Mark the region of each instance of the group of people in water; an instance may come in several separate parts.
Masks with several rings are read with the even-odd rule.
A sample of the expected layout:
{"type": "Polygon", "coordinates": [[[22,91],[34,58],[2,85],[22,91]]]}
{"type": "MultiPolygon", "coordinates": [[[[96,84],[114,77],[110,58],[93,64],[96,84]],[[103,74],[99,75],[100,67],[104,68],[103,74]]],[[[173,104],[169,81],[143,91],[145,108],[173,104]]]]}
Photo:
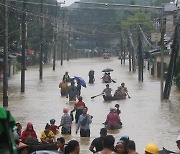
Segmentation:
{"type": "MultiPolygon", "coordinates": [[[[67,135],[71,135],[71,130],[72,122],[75,121],[76,125],[75,133],[77,134],[79,130],[80,137],[90,137],[91,135],[90,126],[93,120],[93,116],[88,113],[88,108],[84,101],[80,93],[78,93],[77,86],[75,86],[75,82],[69,77],[68,72],[66,72],[61,83],[58,85],[61,89],[61,95],[68,97],[70,101],[76,101],[76,97],[78,100],[74,105],[73,111],[72,109],[70,112],[68,107],[63,107],[63,114],[59,125],[56,125],[55,119],[51,119],[49,123],[46,124],[40,135],[40,142],[46,144],[50,144],[52,143],[57,145],[58,149],[57,148],[58,153],[63,154],[80,154],[80,146],[79,142],[75,140],[71,140],[65,145],[65,138],[62,136],[56,139],[56,135],[61,132],[62,135],[66,134],[67,135]],[[68,86],[68,82],[71,82],[70,86],[68,86]],[[73,114],[75,111],[75,117],[73,114]]],[[[131,141],[128,136],[123,136],[115,143],[115,139],[112,135],[108,135],[108,130],[118,129],[122,127],[122,124],[120,116],[121,111],[119,103],[114,105],[113,109],[112,107],[107,115],[104,123],[105,127],[100,130],[100,137],[94,139],[91,143],[89,149],[92,153],[109,154],[137,154],[136,149],[135,143],[132,139],[131,141]]],[[[14,130],[14,137],[17,144],[18,150],[20,154],[28,154],[28,144],[33,142],[38,144],[39,142],[36,132],[32,123],[28,123],[24,131],[22,131],[22,126],[20,123],[16,123],[16,130],[14,130]]],[[[121,83],[121,86],[115,91],[114,95],[111,94],[112,90],[107,83],[105,90],[103,90],[102,94],[107,97],[120,97],[125,96],[129,93],[124,83],[121,83]]],[[[157,145],[153,143],[149,143],[145,148],[145,154],[158,154],[159,149],[157,145]]],[[[180,135],[176,142],[179,149],[180,149],[180,135]]],[[[89,73],[92,77],[94,78],[94,72],[89,73]]],[[[89,78],[89,82],[94,82],[94,80],[90,79],[89,78]]]]}
{"type": "Polygon", "coordinates": [[[112,94],[112,90],[109,86],[109,84],[107,84],[105,89],[104,89],[102,93],[104,97],[108,98],[112,98],[113,97],[117,99],[125,98],[127,96],[128,92],[127,87],[125,87],[125,83],[121,83],[121,86],[117,88],[117,89],[114,94],[113,96],[112,94]]]}
{"type": "MultiPolygon", "coordinates": [[[[115,139],[112,135],[108,135],[108,132],[106,128],[101,128],[100,133],[100,137],[94,138],[89,147],[89,149],[92,153],[107,154],[138,154],[136,151],[136,146],[134,141],[129,139],[129,136],[125,135],[120,137],[120,138],[115,144],[115,139]]],[[[63,154],[80,154],[80,145],[78,141],[76,140],[70,140],[66,145],[65,143],[65,139],[63,136],[56,139],[54,134],[53,131],[55,127],[56,126],[56,131],[55,133],[57,133],[57,127],[59,126],[53,125],[55,124],[48,125],[50,124],[46,124],[45,128],[46,129],[41,132],[41,137],[40,135],[41,142],[46,143],[55,143],[53,144],[57,146],[57,149],[58,153],[63,154]]],[[[28,154],[28,141],[32,143],[32,140],[34,143],[38,143],[38,141],[36,133],[32,124],[28,123],[26,128],[21,134],[22,127],[20,123],[16,123],[17,128],[14,132],[14,137],[17,144],[18,153],[21,154],[28,154]]],[[[159,148],[157,144],[153,143],[148,143],[150,144],[147,144],[144,150],[144,154],[159,154],[159,148]]],[[[176,141],[177,146],[179,149],[179,151],[173,153],[178,154],[180,154],[180,135],[179,135],[176,141]]],[[[89,117],[89,121],[91,124],[91,117],[89,117]]],[[[54,119],[49,122],[54,123],[54,119]]],[[[81,134],[85,133],[86,132],[81,132],[81,134]]],[[[76,132],[79,129],[77,128],[76,132]]]]}

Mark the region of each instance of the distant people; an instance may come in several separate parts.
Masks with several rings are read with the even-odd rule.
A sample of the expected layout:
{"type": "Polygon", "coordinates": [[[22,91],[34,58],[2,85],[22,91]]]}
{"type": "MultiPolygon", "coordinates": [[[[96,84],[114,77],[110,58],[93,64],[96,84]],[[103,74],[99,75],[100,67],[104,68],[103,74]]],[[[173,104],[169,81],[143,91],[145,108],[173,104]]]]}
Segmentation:
{"type": "Polygon", "coordinates": [[[114,145],[115,139],[112,135],[108,135],[104,138],[103,149],[100,153],[101,154],[111,154],[114,150],[114,145]]]}
{"type": "Polygon", "coordinates": [[[80,80],[77,80],[77,97],[81,95],[81,85],[80,80]]]}
{"type": "Polygon", "coordinates": [[[127,88],[125,87],[125,83],[121,83],[120,90],[120,96],[126,96],[128,92],[127,88]]]}
{"type": "Polygon", "coordinates": [[[37,136],[35,130],[34,132],[33,124],[29,122],[28,124],[27,122],[27,127],[26,128],[22,133],[22,137],[21,135],[22,142],[28,142],[28,140],[38,139],[37,138],[37,136]]]}
{"type": "Polygon", "coordinates": [[[16,125],[16,128],[13,133],[14,135],[14,139],[17,145],[18,144],[19,144],[20,141],[21,143],[21,135],[22,131],[21,133],[22,129],[22,125],[18,122],[14,125],[16,125]]]}
{"type": "Polygon", "coordinates": [[[83,110],[83,114],[81,114],[79,118],[77,127],[76,131],[76,135],[80,127],[80,136],[83,137],[90,137],[90,125],[92,122],[92,115],[91,117],[88,113],[87,115],[88,108],[86,107],[84,107],[83,110]]]}
{"type": "Polygon", "coordinates": [[[105,89],[104,89],[102,93],[103,93],[104,96],[108,97],[112,97],[111,91],[113,90],[109,87],[109,84],[107,84],[105,89]]]}
{"type": "Polygon", "coordinates": [[[64,113],[62,117],[61,118],[61,123],[59,127],[62,126],[61,131],[62,134],[71,134],[71,129],[72,119],[70,115],[68,113],[69,109],[66,107],[63,108],[63,113],[64,113]]]}
{"type": "Polygon", "coordinates": [[[68,88],[68,93],[69,101],[76,101],[76,96],[78,95],[77,88],[75,85],[75,83],[76,82],[72,81],[70,86],[68,88]]]}
{"type": "Polygon", "coordinates": [[[120,129],[121,127],[120,123],[121,121],[119,116],[116,112],[116,109],[114,108],[110,108],[110,112],[107,116],[106,122],[107,126],[107,129],[113,130],[116,129],[120,129]]]}
{"type": "Polygon", "coordinates": [[[145,150],[145,154],[158,154],[159,153],[159,149],[157,145],[153,143],[149,143],[151,144],[146,145],[145,150]]]}
{"type": "Polygon", "coordinates": [[[60,154],[64,154],[65,149],[64,145],[65,147],[65,139],[62,137],[58,138],[57,139],[58,153],[60,154]]]}
{"type": "Polygon", "coordinates": [[[94,75],[94,71],[92,70],[90,70],[88,74],[89,78],[89,83],[92,84],[93,84],[95,80],[94,75]]]}
{"type": "Polygon", "coordinates": [[[65,148],[65,150],[64,154],[80,154],[80,149],[79,142],[75,140],[71,140],[71,142],[70,140],[65,148]]]}
{"type": "Polygon", "coordinates": [[[118,87],[114,94],[114,98],[119,99],[122,97],[121,94],[121,89],[122,88],[118,87]]]}
{"type": "Polygon", "coordinates": [[[67,83],[68,82],[70,81],[70,77],[68,73],[68,72],[65,72],[64,76],[63,74],[63,81],[64,79],[67,83]]]}
{"type": "Polygon", "coordinates": [[[118,115],[121,113],[120,106],[119,104],[115,104],[116,112],[118,115]]]}
{"type": "Polygon", "coordinates": [[[118,154],[128,154],[126,149],[126,145],[124,141],[123,140],[119,140],[116,145],[115,148],[115,152],[118,154]]]}
{"type": "Polygon", "coordinates": [[[109,75],[107,75],[109,74],[105,72],[105,73],[102,78],[103,82],[106,83],[110,83],[111,81],[111,79],[109,75]]]}
{"type": "Polygon", "coordinates": [[[68,89],[68,85],[66,80],[62,80],[62,82],[60,82],[59,87],[61,90],[61,96],[67,96],[68,89]]]}
{"type": "Polygon", "coordinates": [[[47,123],[45,127],[45,130],[41,132],[40,138],[43,143],[54,143],[55,142],[55,138],[54,134],[51,130],[51,126],[47,123]]]}
{"type": "Polygon", "coordinates": [[[179,149],[179,151],[176,152],[176,154],[180,154],[180,140],[180,135],[179,135],[176,141],[178,149],[179,149]]]}
{"type": "Polygon", "coordinates": [[[138,154],[136,151],[136,146],[134,141],[133,140],[129,140],[129,142],[127,146],[127,150],[128,154],[138,154]]]}
{"type": "Polygon", "coordinates": [[[90,151],[94,153],[96,153],[103,150],[103,145],[104,139],[107,134],[107,129],[105,128],[101,128],[100,133],[100,137],[94,139],[91,144],[89,148],[90,151]]]}
{"type": "Polygon", "coordinates": [[[60,128],[54,123],[56,122],[55,119],[52,119],[50,120],[51,130],[54,134],[55,135],[59,133],[58,129],[60,128]]]}
{"type": "Polygon", "coordinates": [[[85,103],[83,101],[81,96],[78,97],[78,102],[76,102],[74,108],[71,112],[77,111],[76,112],[75,117],[75,122],[78,123],[79,116],[83,113],[83,108],[85,107],[85,103]]]}

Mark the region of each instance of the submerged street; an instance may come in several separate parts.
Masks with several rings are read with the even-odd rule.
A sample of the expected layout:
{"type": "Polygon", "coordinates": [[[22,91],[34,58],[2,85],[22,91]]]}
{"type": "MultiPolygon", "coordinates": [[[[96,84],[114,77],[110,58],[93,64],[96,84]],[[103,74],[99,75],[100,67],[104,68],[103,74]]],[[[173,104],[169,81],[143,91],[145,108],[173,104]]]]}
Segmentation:
{"type": "MultiPolygon", "coordinates": [[[[138,153],[142,154],[146,145],[151,142],[157,143],[160,149],[163,147],[173,151],[177,149],[175,142],[180,130],[180,94],[173,85],[170,100],[162,101],[160,99],[160,81],[153,78],[145,67],[144,72],[144,82],[139,84],[138,80],[137,71],[134,73],[128,71],[128,65],[126,60],[126,65],[121,65],[119,60],[116,58],[111,58],[107,60],[102,58],[95,58],[91,59],[79,59],[71,60],[68,62],[64,61],[64,65],[60,67],[60,62],[56,62],[56,70],[52,71],[52,65],[44,64],[43,75],[43,80],[39,81],[39,66],[28,67],[26,73],[25,92],[23,95],[20,91],[20,72],[9,79],[9,107],[6,109],[10,110],[16,121],[21,122],[24,130],[28,122],[32,122],[39,138],[41,132],[50,119],[54,118],[56,120],[56,124],[59,125],[61,117],[63,113],[63,107],[68,107],[72,111],[74,104],[69,103],[67,98],[60,96],[59,82],[62,80],[62,77],[67,70],[71,77],[78,76],[82,77],[87,82],[87,88],[81,88],[81,94],[86,105],[89,108],[88,113],[93,116],[93,121],[91,125],[91,138],[80,138],[79,132],[76,136],[75,131],[76,126],[73,120],[72,131],[72,136],[65,136],[66,141],[73,139],[77,139],[80,143],[81,153],[91,153],[89,150],[89,145],[93,139],[100,136],[99,131],[104,125],[102,124],[105,120],[110,108],[114,106],[117,102],[120,106],[121,112],[120,116],[123,124],[122,129],[115,131],[108,131],[108,134],[113,134],[117,142],[122,135],[128,135],[136,144],[138,153]],[[125,82],[131,97],[124,100],[105,102],[101,96],[91,99],[91,96],[100,94],[105,87],[106,84],[102,83],[101,78],[103,74],[102,71],[105,68],[111,68],[114,70],[111,74],[112,79],[116,81],[116,83],[110,83],[110,87],[113,89],[112,94],[122,82],[125,82]],[[88,84],[88,73],[91,68],[95,71],[95,84],[91,85],[88,84]]],[[[1,96],[0,104],[2,107],[2,98],[1,96]]],[[[1,84],[1,94],[2,92],[2,81],[1,84]]]]}

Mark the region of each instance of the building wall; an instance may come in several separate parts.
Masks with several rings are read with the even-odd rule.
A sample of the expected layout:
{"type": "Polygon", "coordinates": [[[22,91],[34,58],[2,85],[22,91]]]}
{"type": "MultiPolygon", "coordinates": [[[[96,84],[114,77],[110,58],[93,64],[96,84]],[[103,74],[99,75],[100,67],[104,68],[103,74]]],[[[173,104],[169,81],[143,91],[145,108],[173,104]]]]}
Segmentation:
{"type": "Polygon", "coordinates": [[[171,15],[167,15],[166,18],[166,33],[167,37],[173,38],[172,37],[174,33],[175,27],[174,20],[174,16],[172,13],[171,15]]]}

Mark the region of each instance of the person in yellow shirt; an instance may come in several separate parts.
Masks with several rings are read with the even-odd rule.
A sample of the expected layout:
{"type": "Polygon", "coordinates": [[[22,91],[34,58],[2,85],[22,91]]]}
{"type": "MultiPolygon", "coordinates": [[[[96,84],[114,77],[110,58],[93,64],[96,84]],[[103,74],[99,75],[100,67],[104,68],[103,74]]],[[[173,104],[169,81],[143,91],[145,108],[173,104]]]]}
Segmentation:
{"type": "Polygon", "coordinates": [[[40,138],[43,143],[51,143],[55,142],[55,138],[54,134],[51,130],[51,126],[47,123],[45,127],[45,130],[41,132],[41,134],[40,138]]]}
{"type": "Polygon", "coordinates": [[[66,80],[62,80],[62,82],[60,82],[59,87],[61,90],[61,96],[67,96],[68,85],[66,80]]]}

